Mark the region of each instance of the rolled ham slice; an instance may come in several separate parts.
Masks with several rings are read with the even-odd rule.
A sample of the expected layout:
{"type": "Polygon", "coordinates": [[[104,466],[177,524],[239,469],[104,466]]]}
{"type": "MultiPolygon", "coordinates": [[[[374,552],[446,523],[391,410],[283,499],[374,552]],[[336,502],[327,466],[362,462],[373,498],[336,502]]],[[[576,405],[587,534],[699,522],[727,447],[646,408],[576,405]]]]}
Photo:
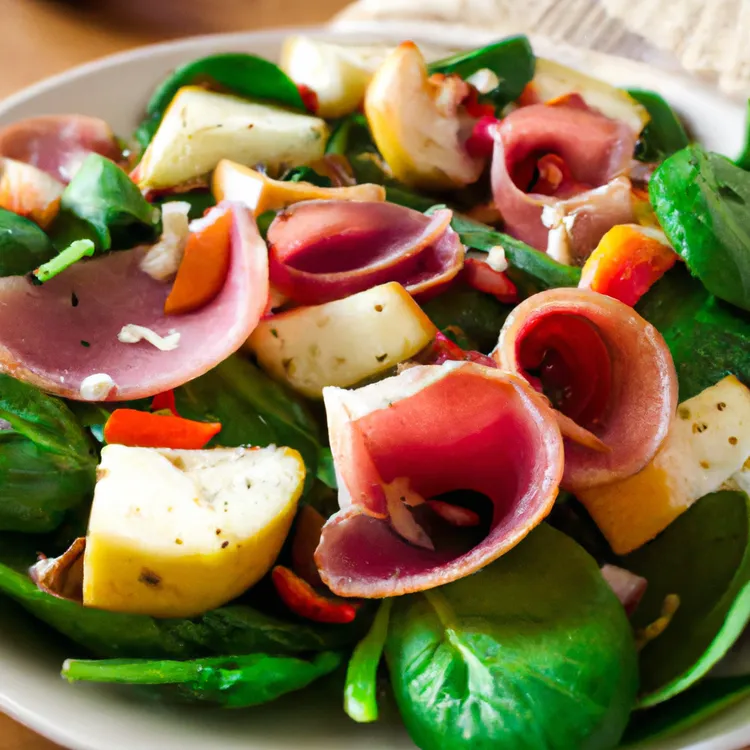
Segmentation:
{"type": "Polygon", "coordinates": [[[565,430],[565,470],[562,486],[572,492],[622,479],[639,471],[649,462],[666,436],[677,405],[677,378],[671,354],[659,332],[630,307],[617,300],[588,290],[560,288],[533,295],[516,307],[506,321],[492,355],[502,368],[521,375],[549,397],[556,408],[570,420],[599,439],[599,443],[584,440],[573,430],[565,430]]]}
{"type": "Polygon", "coordinates": [[[456,276],[462,267],[465,251],[457,235],[450,227],[452,211],[438,210],[430,217],[408,208],[385,202],[306,201],[295,204],[279,214],[268,230],[271,281],[276,288],[296,302],[304,304],[317,304],[345,297],[387,282],[398,281],[416,298],[434,294],[456,276]]]}
{"type": "Polygon", "coordinates": [[[543,251],[547,250],[549,236],[556,212],[560,224],[564,216],[568,218],[566,230],[571,236],[573,260],[584,259],[594,248],[603,234],[613,225],[633,221],[629,182],[626,178],[636,141],[636,134],[625,124],[611,119],[585,106],[551,106],[539,104],[520,108],[506,117],[494,130],[495,143],[491,177],[495,204],[502,216],[508,233],[543,251]],[[545,181],[543,194],[534,191],[535,170],[548,159],[552,154],[565,170],[564,178],[556,186],[545,181]],[[618,177],[618,181],[610,188],[602,189],[618,177]],[[548,215],[542,216],[546,206],[548,215]]]}
{"type": "Polygon", "coordinates": [[[0,129],[0,156],[31,164],[67,185],[90,153],[98,153],[117,162],[122,158],[122,152],[112,131],[106,122],[98,118],[81,115],[48,115],[25,119],[0,129]]]}
{"type": "Polygon", "coordinates": [[[90,399],[82,383],[92,375],[109,376],[111,389],[93,400],[122,400],[148,397],[177,386],[208,371],[239,348],[257,324],[265,308],[269,293],[267,251],[250,212],[240,205],[224,203],[219,207],[232,212],[230,267],[223,288],[211,302],[190,314],[165,316],[163,309],[172,284],[156,281],[138,267],[144,250],[118,252],[76,264],[40,287],[21,277],[0,278],[0,369],[43,390],[71,399],[90,399]],[[146,340],[125,344],[117,338],[124,326],[132,324],[144,327],[164,338],[175,332],[180,335],[177,347],[164,352],[146,340]]]}
{"type": "Polygon", "coordinates": [[[339,484],[341,510],[326,523],[315,557],[322,579],[338,595],[375,598],[399,595],[436,587],[473,573],[514,547],[549,513],[556,497],[563,468],[562,440],[552,409],[520,377],[468,362],[449,362],[439,366],[416,366],[381,382],[351,391],[334,388],[323,389],[331,443],[339,484]],[[430,508],[426,501],[455,490],[469,490],[483,494],[493,507],[488,534],[464,550],[444,549],[416,522],[413,509],[430,508]]]}

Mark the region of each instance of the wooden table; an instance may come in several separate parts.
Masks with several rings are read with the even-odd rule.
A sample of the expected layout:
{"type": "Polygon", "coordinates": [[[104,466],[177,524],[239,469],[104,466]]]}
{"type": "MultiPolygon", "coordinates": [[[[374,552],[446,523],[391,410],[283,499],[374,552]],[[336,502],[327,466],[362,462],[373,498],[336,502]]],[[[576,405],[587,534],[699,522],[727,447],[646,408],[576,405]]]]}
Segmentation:
{"type": "MultiPolygon", "coordinates": [[[[191,34],[322,22],[348,4],[348,0],[203,0],[102,0],[90,3],[98,10],[87,10],[82,2],[54,3],[37,0],[0,0],[0,18],[5,32],[0,49],[0,98],[35,81],[80,63],[127,48],[191,34]],[[160,17],[150,16],[151,6],[159,6],[160,17]]],[[[0,714],[0,750],[53,750],[58,747],[0,714]]]]}

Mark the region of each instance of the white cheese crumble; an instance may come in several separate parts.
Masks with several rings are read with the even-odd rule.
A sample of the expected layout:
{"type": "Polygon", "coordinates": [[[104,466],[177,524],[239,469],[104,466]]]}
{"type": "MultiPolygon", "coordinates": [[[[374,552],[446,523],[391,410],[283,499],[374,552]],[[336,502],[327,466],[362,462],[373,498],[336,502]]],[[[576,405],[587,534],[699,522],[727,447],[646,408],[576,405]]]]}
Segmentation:
{"type": "Polygon", "coordinates": [[[478,70],[466,79],[466,82],[475,87],[480,94],[485,94],[497,88],[500,82],[499,78],[495,72],[487,68],[483,68],[478,70]]]}
{"type": "Polygon", "coordinates": [[[181,335],[178,331],[170,330],[166,336],[162,336],[147,327],[134,324],[129,324],[122,327],[117,337],[120,342],[130,344],[146,341],[161,351],[171,351],[178,347],[181,335]]]}
{"type": "Polygon", "coordinates": [[[487,255],[486,262],[494,271],[501,272],[507,271],[508,263],[504,249],[500,244],[490,249],[487,255]]]}
{"type": "Polygon", "coordinates": [[[163,231],[160,240],[149,249],[141,260],[140,267],[146,274],[159,281],[167,281],[176,274],[182,259],[186,243],[190,232],[188,218],[190,206],[187,202],[177,201],[164,203],[162,210],[163,231]]]}
{"type": "Polygon", "coordinates": [[[106,399],[115,386],[114,380],[107,373],[98,373],[90,375],[83,379],[79,388],[79,392],[82,399],[86,401],[101,401],[106,399]]]}
{"type": "Polygon", "coordinates": [[[548,234],[547,254],[556,261],[565,265],[572,265],[572,257],[568,232],[564,224],[559,224],[558,226],[551,228],[548,234]]]}

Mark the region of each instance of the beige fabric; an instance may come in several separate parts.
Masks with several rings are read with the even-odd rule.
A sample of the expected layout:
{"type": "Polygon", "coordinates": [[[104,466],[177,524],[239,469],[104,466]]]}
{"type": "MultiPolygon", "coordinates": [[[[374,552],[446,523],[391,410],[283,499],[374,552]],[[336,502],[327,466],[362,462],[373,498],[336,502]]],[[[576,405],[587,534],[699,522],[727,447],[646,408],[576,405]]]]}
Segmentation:
{"type": "Polygon", "coordinates": [[[715,80],[726,92],[738,97],[750,96],[750,0],[357,0],[337,17],[348,20],[425,20],[495,29],[500,33],[530,32],[581,47],[642,60],[672,68],[682,67],[692,73],[715,80]]]}

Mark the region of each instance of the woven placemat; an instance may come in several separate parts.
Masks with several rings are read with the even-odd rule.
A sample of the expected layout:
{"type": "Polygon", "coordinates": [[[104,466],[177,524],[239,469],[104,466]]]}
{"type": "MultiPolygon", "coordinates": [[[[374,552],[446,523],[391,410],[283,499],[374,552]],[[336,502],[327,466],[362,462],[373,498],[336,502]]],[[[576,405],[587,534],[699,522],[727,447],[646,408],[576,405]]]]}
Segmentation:
{"type": "Polygon", "coordinates": [[[750,97],[750,0],[357,0],[336,18],[345,20],[426,21],[473,26],[502,33],[533,33],[576,46],[642,61],[668,69],[685,71],[717,83],[725,93],[738,98],[750,97]]]}

